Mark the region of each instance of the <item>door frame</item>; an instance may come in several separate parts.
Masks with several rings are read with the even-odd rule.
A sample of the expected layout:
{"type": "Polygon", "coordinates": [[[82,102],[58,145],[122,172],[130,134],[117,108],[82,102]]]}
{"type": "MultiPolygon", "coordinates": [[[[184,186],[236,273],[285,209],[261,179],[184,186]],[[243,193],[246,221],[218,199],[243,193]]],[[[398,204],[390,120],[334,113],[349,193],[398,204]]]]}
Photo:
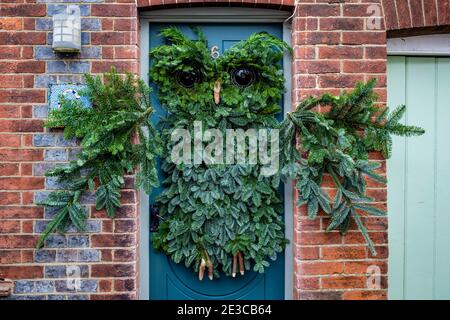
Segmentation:
{"type": "MultiPolygon", "coordinates": [[[[290,20],[291,12],[271,9],[246,8],[206,7],[203,8],[180,8],[145,11],[139,13],[140,33],[140,77],[148,84],[149,54],[149,24],[153,22],[194,23],[206,22],[213,23],[282,23],[282,39],[291,46],[291,25],[290,20]]],[[[140,206],[139,225],[139,256],[138,260],[139,272],[139,299],[146,300],[150,299],[150,271],[149,254],[150,250],[149,227],[149,196],[141,189],[139,193],[140,206]]],[[[293,279],[294,269],[293,246],[293,210],[294,206],[292,185],[287,183],[284,188],[284,200],[285,236],[290,241],[285,250],[285,300],[293,300],[293,279]]],[[[283,61],[283,68],[286,81],[286,91],[283,97],[284,115],[292,110],[292,56],[286,52],[283,61]]]]}

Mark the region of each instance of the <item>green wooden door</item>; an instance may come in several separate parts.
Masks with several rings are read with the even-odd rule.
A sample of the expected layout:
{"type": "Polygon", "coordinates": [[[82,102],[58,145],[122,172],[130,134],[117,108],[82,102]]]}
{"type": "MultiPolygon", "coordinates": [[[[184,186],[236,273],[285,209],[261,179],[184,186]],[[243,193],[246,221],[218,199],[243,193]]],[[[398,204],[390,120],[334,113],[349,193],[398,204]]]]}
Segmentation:
{"type": "Polygon", "coordinates": [[[392,107],[401,104],[407,104],[406,123],[418,125],[426,129],[426,134],[420,137],[394,139],[393,156],[388,162],[389,254],[389,299],[450,299],[450,207],[447,203],[450,199],[450,58],[420,57],[388,57],[388,104],[392,107]]]}

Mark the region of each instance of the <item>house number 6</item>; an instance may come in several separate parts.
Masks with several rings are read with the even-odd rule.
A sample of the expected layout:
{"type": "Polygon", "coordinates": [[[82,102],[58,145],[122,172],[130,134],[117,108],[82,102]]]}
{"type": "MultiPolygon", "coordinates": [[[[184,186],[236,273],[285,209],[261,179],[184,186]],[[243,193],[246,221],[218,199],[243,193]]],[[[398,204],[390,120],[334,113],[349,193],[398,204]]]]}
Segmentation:
{"type": "Polygon", "coordinates": [[[220,48],[217,46],[213,46],[211,49],[211,56],[213,59],[217,59],[218,58],[220,54],[218,50],[220,48]]]}

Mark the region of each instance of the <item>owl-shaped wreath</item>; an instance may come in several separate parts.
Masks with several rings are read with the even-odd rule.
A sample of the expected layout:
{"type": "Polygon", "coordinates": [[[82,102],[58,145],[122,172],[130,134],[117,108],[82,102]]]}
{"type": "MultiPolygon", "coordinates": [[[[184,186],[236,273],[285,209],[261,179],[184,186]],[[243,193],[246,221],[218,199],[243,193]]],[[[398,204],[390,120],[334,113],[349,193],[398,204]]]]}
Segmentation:
{"type": "Polygon", "coordinates": [[[278,188],[280,180],[277,173],[271,176],[261,175],[261,165],[245,163],[181,163],[175,164],[171,156],[176,143],[171,138],[174,130],[182,128],[194,136],[195,125],[199,123],[203,130],[214,129],[224,134],[231,129],[269,129],[279,127],[275,115],[280,112],[280,103],[284,89],[284,78],[280,62],[288,45],[270,34],[262,32],[251,35],[247,40],[239,42],[216,59],[212,57],[205,38],[200,29],[193,29],[198,39],[190,40],[179,29],[172,27],[163,30],[161,34],[168,43],[151,50],[152,66],[150,72],[151,80],[156,84],[160,103],[168,111],[167,116],[160,122],[163,139],[166,147],[162,167],[167,177],[164,183],[164,190],[158,199],[159,210],[162,218],[158,231],[153,235],[154,246],[167,254],[177,263],[181,262],[197,271],[201,279],[207,267],[210,279],[222,273],[235,276],[239,268],[241,274],[250,269],[261,272],[269,265],[268,260],[277,258],[277,253],[282,252],[287,242],[284,236],[284,223],[282,217],[282,204],[278,188]]]}

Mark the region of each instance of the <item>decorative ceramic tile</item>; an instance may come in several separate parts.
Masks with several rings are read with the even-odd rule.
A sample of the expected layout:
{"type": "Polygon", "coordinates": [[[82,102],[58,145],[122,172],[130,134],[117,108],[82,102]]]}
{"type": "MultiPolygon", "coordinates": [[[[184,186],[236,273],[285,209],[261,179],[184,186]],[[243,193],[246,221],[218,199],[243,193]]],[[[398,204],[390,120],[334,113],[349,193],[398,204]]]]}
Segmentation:
{"type": "Polygon", "coordinates": [[[57,109],[60,108],[61,96],[63,96],[67,99],[72,100],[76,99],[81,101],[82,105],[86,107],[91,107],[90,101],[85,97],[80,96],[78,92],[87,86],[80,84],[51,84],[49,92],[49,110],[57,109]]]}

